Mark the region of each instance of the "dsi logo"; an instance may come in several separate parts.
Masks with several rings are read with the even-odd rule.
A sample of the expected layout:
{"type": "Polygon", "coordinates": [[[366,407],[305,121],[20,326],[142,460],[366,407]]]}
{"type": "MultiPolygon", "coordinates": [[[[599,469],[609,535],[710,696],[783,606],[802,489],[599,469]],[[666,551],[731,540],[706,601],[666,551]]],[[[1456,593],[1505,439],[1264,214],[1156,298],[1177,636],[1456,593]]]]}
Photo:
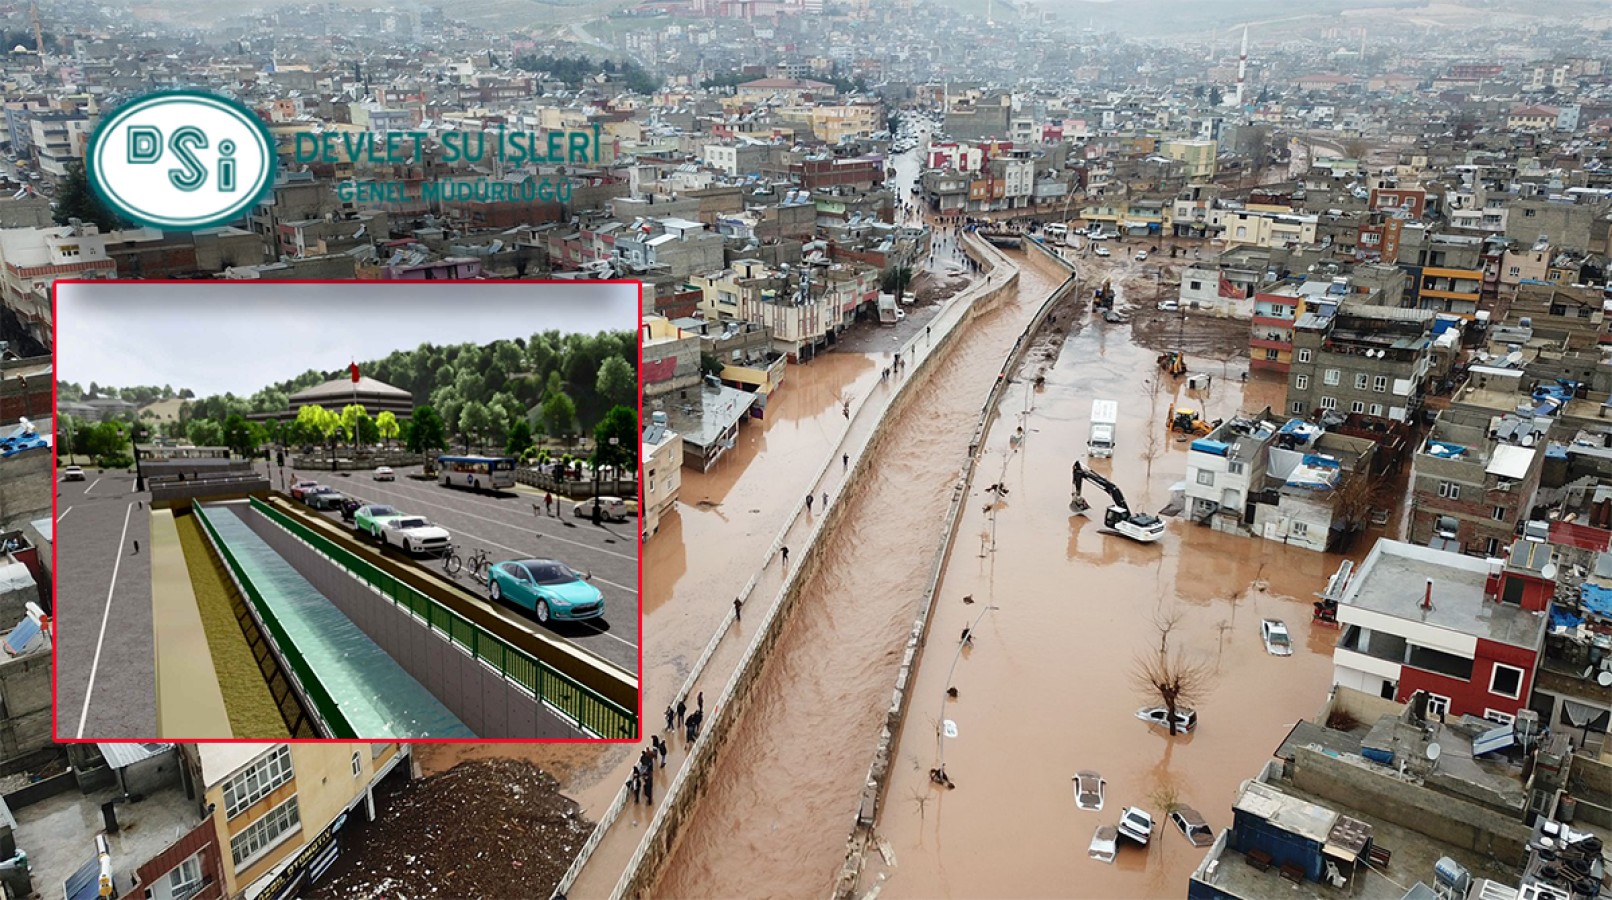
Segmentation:
{"type": "Polygon", "coordinates": [[[223,224],[240,217],[270,188],[276,165],[274,146],[264,125],[249,110],[225,98],[200,92],[178,91],[147,95],[119,107],[95,132],[89,144],[87,173],[92,189],[121,215],[138,223],[171,230],[194,230],[223,224]]]}

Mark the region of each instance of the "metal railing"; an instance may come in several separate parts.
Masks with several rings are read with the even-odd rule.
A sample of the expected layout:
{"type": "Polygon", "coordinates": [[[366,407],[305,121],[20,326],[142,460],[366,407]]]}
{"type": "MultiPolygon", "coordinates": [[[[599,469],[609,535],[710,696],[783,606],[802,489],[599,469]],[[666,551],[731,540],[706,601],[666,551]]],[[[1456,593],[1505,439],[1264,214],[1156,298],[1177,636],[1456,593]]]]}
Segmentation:
{"type": "Polygon", "coordinates": [[[216,553],[225,564],[236,586],[246,598],[260,626],[270,636],[275,654],[294,683],[295,688],[318,719],[328,738],[353,739],[362,737],[348,721],[335,700],[315,674],[307,661],[271,610],[256,585],[218,533],[201,505],[194,506],[196,516],[216,553]]]}
{"type": "Polygon", "coordinates": [[[544,704],[591,736],[606,738],[629,738],[635,735],[638,715],[496,636],[432,598],[343,547],[294,518],[255,497],[251,499],[253,508],[402,608],[535,697],[544,704]]]}

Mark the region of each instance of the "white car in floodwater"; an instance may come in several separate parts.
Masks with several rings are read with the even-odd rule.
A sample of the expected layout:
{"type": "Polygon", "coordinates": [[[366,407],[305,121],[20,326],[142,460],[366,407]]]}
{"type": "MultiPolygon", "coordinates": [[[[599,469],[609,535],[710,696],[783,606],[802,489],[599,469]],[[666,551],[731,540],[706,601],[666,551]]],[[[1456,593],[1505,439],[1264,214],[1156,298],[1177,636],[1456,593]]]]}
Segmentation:
{"type": "Polygon", "coordinates": [[[1106,782],[1096,771],[1079,771],[1073,778],[1075,800],[1079,809],[1093,811],[1101,811],[1103,807],[1106,782]]]}
{"type": "Polygon", "coordinates": [[[1277,619],[1263,619],[1261,625],[1261,636],[1268,653],[1277,656],[1291,656],[1293,651],[1289,632],[1284,622],[1277,619]]]}
{"type": "Polygon", "coordinates": [[[1117,847],[1118,829],[1111,825],[1102,825],[1097,828],[1090,843],[1088,851],[1089,856],[1101,862],[1112,864],[1117,854],[1117,847]]]}
{"type": "Polygon", "coordinates": [[[1120,834],[1145,846],[1148,844],[1153,828],[1153,820],[1148,812],[1140,808],[1132,806],[1123,810],[1118,826],[1118,830],[1120,834]]]}

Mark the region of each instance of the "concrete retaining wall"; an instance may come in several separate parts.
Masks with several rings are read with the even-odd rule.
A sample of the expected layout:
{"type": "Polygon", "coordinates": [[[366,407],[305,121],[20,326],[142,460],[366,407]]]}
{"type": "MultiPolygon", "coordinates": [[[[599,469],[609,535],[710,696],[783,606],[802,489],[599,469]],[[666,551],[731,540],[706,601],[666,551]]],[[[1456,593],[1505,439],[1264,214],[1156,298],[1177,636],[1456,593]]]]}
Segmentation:
{"type": "Polygon", "coordinates": [[[236,509],[238,515],[345,615],[477,735],[484,738],[582,738],[582,733],[547,709],[532,696],[468,654],[366,584],[343,571],[299,539],[256,512],[236,509]]]}
{"type": "Polygon", "coordinates": [[[999,378],[983,405],[970,445],[968,458],[957,481],[922,602],[912,625],[881,734],[878,740],[848,842],[846,861],[836,885],[836,897],[849,897],[854,892],[868,836],[875,824],[888,782],[889,767],[911,699],[908,686],[921,658],[934,601],[938,594],[979,457],[979,453],[1014,371],[1020,366],[1051,310],[1076,289],[1076,280],[1072,275],[1047,298],[1017,339],[1000,371],[1009,376],[999,378]]]}
{"type": "Polygon", "coordinates": [[[6,660],[0,664],[0,703],[3,707],[4,719],[0,721],[0,759],[9,759],[51,746],[51,656],[49,652],[38,651],[26,656],[6,660]]]}
{"type": "Polygon", "coordinates": [[[1525,846],[1532,832],[1519,820],[1401,778],[1379,766],[1364,762],[1356,763],[1327,756],[1306,746],[1295,751],[1292,783],[1301,790],[1346,806],[1370,810],[1379,818],[1437,840],[1495,858],[1508,865],[1519,866],[1526,861],[1525,846]]]}
{"type": "MultiPolygon", "coordinates": [[[[675,774],[657,811],[611,895],[615,898],[642,895],[653,884],[660,868],[674,848],[684,822],[691,815],[723,747],[751,698],[750,689],[762,673],[770,651],[780,636],[801,590],[821,563],[821,536],[836,526],[848,504],[832,504],[825,515],[819,514],[807,543],[797,551],[799,562],[779,596],[759,621],[759,627],[717,700],[709,709],[706,724],[686,763],[675,774]]],[[[870,470],[868,461],[884,437],[888,426],[915,394],[912,389],[933,374],[935,362],[946,358],[964,324],[998,305],[1017,288],[1018,272],[1000,252],[971,237],[962,246],[988,273],[1002,267],[1011,270],[1007,277],[980,283],[948,300],[936,318],[948,315],[953,308],[966,304],[967,315],[939,333],[927,336],[935,342],[904,380],[900,392],[883,413],[842,484],[841,495],[851,493],[870,470]]],[[[678,698],[689,697],[714,649],[734,622],[730,611],[678,694],[678,698]]],[[[804,511],[803,499],[791,512],[758,571],[777,553],[789,528],[804,511]]],[[[567,892],[587,860],[584,854],[555,890],[557,894],[567,892]]],[[[612,821],[624,802],[623,791],[601,821],[600,831],[612,821]]],[[[741,593],[748,610],[760,575],[754,576],[741,593]]],[[[820,478],[838,459],[839,452],[830,453],[816,475],[820,478]]],[[[852,415],[858,418],[872,395],[858,400],[852,415]]],[[[906,359],[920,335],[899,349],[906,359]]]]}

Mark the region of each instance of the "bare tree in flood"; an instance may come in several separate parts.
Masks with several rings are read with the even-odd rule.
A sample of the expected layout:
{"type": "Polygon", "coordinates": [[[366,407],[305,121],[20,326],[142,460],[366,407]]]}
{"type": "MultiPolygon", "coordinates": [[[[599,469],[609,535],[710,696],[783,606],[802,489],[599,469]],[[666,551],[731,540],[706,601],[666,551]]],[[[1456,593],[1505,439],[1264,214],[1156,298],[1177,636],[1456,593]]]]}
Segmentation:
{"type": "Polygon", "coordinates": [[[1157,698],[1165,708],[1171,735],[1177,734],[1176,713],[1179,708],[1190,708],[1198,704],[1207,694],[1212,681],[1213,671],[1206,662],[1186,657],[1178,647],[1173,653],[1168,647],[1168,632],[1156,621],[1161,631],[1160,651],[1138,655],[1131,671],[1134,686],[1145,695],[1157,698]]]}
{"type": "Polygon", "coordinates": [[[1392,499],[1392,489],[1388,482],[1371,477],[1366,471],[1357,470],[1345,476],[1331,495],[1332,517],[1350,531],[1360,530],[1368,524],[1372,510],[1390,504],[1392,499]]]}

